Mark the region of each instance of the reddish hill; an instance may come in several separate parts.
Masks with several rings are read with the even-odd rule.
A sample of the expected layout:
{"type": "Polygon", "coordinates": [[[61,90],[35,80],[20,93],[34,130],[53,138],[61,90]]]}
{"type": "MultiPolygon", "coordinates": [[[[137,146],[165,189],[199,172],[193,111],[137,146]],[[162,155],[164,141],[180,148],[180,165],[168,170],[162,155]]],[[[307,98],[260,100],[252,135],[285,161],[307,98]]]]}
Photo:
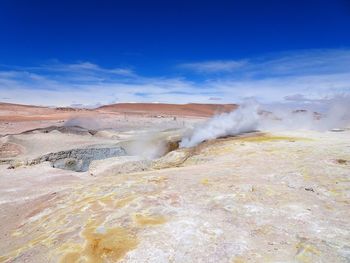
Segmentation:
{"type": "Polygon", "coordinates": [[[187,116],[191,116],[206,117],[211,116],[217,113],[228,112],[233,110],[237,108],[238,106],[234,104],[198,104],[194,103],[188,104],[173,104],[151,103],[121,103],[117,104],[106,105],[97,109],[100,111],[116,112],[125,113],[138,113],[143,114],[164,115],[187,116]]]}
{"type": "Polygon", "coordinates": [[[41,106],[27,105],[16,104],[6,103],[0,103],[0,121],[23,121],[56,120],[65,119],[71,117],[69,116],[80,110],[74,109],[70,110],[70,108],[53,108],[41,106]]]}
{"type": "Polygon", "coordinates": [[[52,120],[62,120],[80,116],[94,116],[102,113],[121,114],[129,114],[136,115],[138,114],[150,116],[177,116],[200,117],[209,117],[217,113],[228,112],[238,107],[234,104],[173,104],[139,103],[125,103],[106,105],[94,110],[90,109],[79,109],[68,107],[61,107],[55,108],[36,106],[5,103],[0,103],[0,121],[29,121],[52,120]]]}

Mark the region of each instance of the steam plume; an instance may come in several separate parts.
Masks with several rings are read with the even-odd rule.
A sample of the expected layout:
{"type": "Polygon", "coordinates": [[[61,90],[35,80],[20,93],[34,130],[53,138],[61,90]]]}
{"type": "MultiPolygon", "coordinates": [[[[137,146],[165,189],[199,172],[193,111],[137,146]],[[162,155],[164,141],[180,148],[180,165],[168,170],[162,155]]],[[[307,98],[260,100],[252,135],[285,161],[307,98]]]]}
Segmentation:
{"type": "Polygon", "coordinates": [[[221,137],[236,135],[247,132],[257,130],[269,131],[298,130],[310,130],[325,131],[336,128],[339,129],[347,128],[350,124],[350,95],[339,95],[330,99],[316,100],[308,100],[307,103],[303,102],[292,105],[288,104],[278,105],[264,105],[264,108],[269,110],[261,110],[262,106],[255,101],[251,100],[244,102],[238,109],[231,112],[215,116],[203,124],[196,127],[191,134],[184,137],[180,143],[180,147],[192,147],[204,141],[221,137]]]}
{"type": "Polygon", "coordinates": [[[215,116],[203,125],[201,125],[194,129],[193,133],[190,136],[183,138],[180,144],[180,147],[191,147],[196,145],[204,141],[209,139],[213,139],[229,135],[236,135],[242,133],[257,130],[259,121],[258,109],[259,105],[253,100],[249,100],[244,103],[236,110],[229,113],[225,113],[215,116]]]}

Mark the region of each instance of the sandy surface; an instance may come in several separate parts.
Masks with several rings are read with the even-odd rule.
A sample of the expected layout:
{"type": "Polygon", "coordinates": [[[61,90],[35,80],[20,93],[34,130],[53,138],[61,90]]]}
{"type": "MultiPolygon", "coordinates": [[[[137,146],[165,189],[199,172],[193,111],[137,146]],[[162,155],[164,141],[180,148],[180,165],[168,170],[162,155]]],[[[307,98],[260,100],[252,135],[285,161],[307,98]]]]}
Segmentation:
{"type": "MultiPolygon", "coordinates": [[[[341,132],[328,132],[294,131],[274,133],[256,133],[205,142],[194,148],[175,150],[162,157],[140,163],[143,157],[116,157],[95,162],[92,168],[94,176],[89,172],[77,172],[53,168],[46,162],[35,165],[22,165],[8,170],[9,164],[0,165],[0,262],[216,262],[350,262],[350,130],[341,132]]],[[[102,130],[94,135],[78,135],[57,133],[36,133],[2,136],[2,146],[7,155],[2,158],[16,160],[33,157],[51,151],[102,144],[107,145],[122,143],[129,153],[136,146],[136,150],[152,149],[158,145],[154,138],[177,137],[183,130],[182,123],[170,119],[138,116],[132,125],[127,123],[130,119],[119,120],[126,130],[102,130]],[[157,136],[149,138],[150,125],[157,136]],[[139,137],[147,138],[140,144],[139,137]]],[[[199,119],[186,117],[190,126],[199,119]]]]}
{"type": "Polygon", "coordinates": [[[141,122],[143,127],[149,127],[155,124],[164,123],[172,121],[184,125],[190,119],[199,119],[209,117],[217,113],[230,111],[238,106],[231,104],[224,105],[212,104],[188,104],[184,105],[168,104],[132,103],[115,104],[104,106],[94,110],[67,108],[52,108],[22,105],[4,103],[0,103],[0,135],[19,133],[31,129],[53,125],[64,125],[68,122],[73,122],[77,124],[84,124],[84,126],[90,126],[96,129],[101,128],[111,127],[125,130],[137,128],[141,122]]]}

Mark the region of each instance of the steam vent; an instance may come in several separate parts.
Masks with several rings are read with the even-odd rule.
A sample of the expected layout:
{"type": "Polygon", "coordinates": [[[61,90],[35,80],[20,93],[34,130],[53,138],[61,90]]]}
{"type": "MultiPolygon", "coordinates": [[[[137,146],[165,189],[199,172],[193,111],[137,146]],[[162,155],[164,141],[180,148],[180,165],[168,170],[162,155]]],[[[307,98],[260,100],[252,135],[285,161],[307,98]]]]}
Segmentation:
{"type": "Polygon", "coordinates": [[[159,118],[133,114],[126,117],[108,113],[92,113],[100,122],[99,129],[85,128],[92,120],[78,117],[81,126],[62,126],[61,122],[43,121],[40,128],[36,122],[12,123],[11,134],[7,132],[1,136],[0,195],[1,220],[0,235],[1,262],[218,262],[346,262],[350,260],[350,206],[349,202],[350,150],[350,131],[346,129],[322,132],[312,131],[248,132],[254,119],[249,106],[212,120],[195,117],[178,118],[168,117],[159,118]],[[219,136],[218,123],[222,123],[221,118],[225,118],[225,126],[232,118],[238,134],[219,136]],[[192,126],[198,127],[190,133],[183,125],[192,126]],[[117,119],[119,125],[112,129],[108,126],[117,119]],[[208,138],[207,130],[211,131],[217,138],[208,138]],[[240,116],[251,119],[239,124],[240,116]],[[191,147],[184,147],[184,141],[191,143],[191,147]],[[150,129],[142,123],[151,123],[150,129]]]}

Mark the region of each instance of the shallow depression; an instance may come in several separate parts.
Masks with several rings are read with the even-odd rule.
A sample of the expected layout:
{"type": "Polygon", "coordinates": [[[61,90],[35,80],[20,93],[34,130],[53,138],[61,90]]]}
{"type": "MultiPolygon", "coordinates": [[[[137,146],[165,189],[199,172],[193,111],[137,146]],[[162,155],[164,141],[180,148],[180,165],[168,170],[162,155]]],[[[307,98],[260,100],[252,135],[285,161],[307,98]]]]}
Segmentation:
{"type": "Polygon", "coordinates": [[[83,172],[88,170],[90,163],[94,160],[100,160],[113,157],[121,156],[125,156],[126,152],[124,148],[118,146],[118,147],[89,148],[75,149],[53,153],[49,153],[31,162],[35,164],[47,161],[51,162],[52,166],[56,168],[64,169],[79,172],[83,172]]]}

